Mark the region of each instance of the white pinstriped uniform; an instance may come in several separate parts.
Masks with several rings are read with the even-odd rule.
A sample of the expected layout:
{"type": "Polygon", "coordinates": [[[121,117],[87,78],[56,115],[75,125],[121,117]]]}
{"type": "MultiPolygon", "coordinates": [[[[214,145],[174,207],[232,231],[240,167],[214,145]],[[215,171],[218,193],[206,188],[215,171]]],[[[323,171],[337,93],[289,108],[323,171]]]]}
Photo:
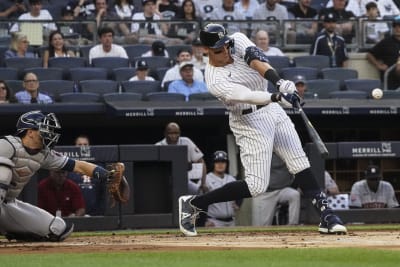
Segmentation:
{"type": "Polygon", "coordinates": [[[249,67],[243,58],[247,47],[255,45],[243,33],[234,33],[231,37],[234,41],[234,52],[232,55],[234,62],[223,67],[215,67],[208,64],[205,71],[205,78],[209,91],[221,101],[227,108],[230,112],[229,121],[231,129],[236,139],[236,142],[240,148],[240,154],[243,165],[245,169],[245,180],[248,185],[251,195],[255,196],[266,191],[269,181],[272,152],[274,151],[286,164],[290,173],[295,174],[309,167],[309,162],[302,148],[301,142],[292,122],[282,107],[276,103],[271,103],[262,108],[257,110],[255,105],[243,103],[233,103],[229,101],[229,96],[233,93],[232,89],[239,84],[248,88],[253,91],[267,91],[268,82],[257,71],[249,67]],[[242,116],[242,111],[251,108],[253,112],[242,116]]]}

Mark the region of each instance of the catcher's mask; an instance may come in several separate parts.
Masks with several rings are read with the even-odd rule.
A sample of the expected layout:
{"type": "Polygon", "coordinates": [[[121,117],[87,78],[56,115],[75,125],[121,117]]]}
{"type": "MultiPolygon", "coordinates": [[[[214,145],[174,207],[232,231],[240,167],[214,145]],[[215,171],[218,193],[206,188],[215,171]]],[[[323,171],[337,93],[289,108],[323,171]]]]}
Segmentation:
{"type": "Polygon", "coordinates": [[[234,45],[234,40],[229,37],[226,30],[222,25],[218,24],[210,23],[205,26],[200,32],[200,40],[203,45],[208,47],[211,48],[219,48],[227,44],[228,44],[228,47],[232,49],[234,45]]]}
{"type": "Polygon", "coordinates": [[[17,135],[21,135],[25,131],[29,129],[33,129],[38,130],[42,139],[43,145],[48,148],[51,148],[55,146],[60,138],[60,133],[55,132],[61,129],[61,127],[54,113],[43,114],[40,110],[35,110],[22,114],[19,118],[16,125],[17,131],[17,135]]]}

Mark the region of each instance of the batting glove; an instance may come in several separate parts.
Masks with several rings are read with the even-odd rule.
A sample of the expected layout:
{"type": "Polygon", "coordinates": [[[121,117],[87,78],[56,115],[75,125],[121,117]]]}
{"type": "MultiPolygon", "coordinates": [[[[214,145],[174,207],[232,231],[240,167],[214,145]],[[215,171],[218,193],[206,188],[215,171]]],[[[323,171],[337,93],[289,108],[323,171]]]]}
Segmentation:
{"type": "Polygon", "coordinates": [[[296,86],[295,85],[292,81],[280,79],[276,84],[277,87],[280,92],[283,93],[293,94],[296,90],[296,86]]]}
{"type": "Polygon", "coordinates": [[[301,103],[301,99],[296,90],[293,94],[285,93],[273,93],[271,96],[271,101],[280,103],[283,106],[289,108],[297,107],[297,106],[296,102],[301,103]]]}

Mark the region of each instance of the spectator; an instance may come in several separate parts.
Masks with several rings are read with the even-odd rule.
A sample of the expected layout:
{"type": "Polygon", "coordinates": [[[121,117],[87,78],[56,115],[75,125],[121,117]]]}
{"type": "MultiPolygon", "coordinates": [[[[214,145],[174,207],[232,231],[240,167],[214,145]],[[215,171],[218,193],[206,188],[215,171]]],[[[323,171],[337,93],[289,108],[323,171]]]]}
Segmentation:
{"type": "Polygon", "coordinates": [[[300,205],[300,192],[290,186],[294,179],[293,175],[290,174],[284,162],[274,153],[273,154],[271,163],[270,178],[270,182],[267,191],[253,198],[252,208],[253,206],[252,215],[252,224],[256,226],[268,225],[272,225],[274,217],[278,207],[288,205],[288,216],[287,223],[291,225],[295,225],[299,223],[300,205]]]}
{"type": "Polygon", "coordinates": [[[87,38],[93,38],[92,34],[88,32],[87,25],[81,22],[77,23],[76,19],[74,16],[74,10],[71,6],[67,5],[67,6],[63,7],[61,11],[61,16],[60,21],[57,22],[57,26],[59,30],[64,36],[64,38],[66,45],[76,46],[77,45],[87,45],[93,42],[87,38]]]}
{"type": "Polygon", "coordinates": [[[5,52],[4,57],[5,59],[10,58],[20,57],[33,58],[36,56],[33,52],[28,51],[29,46],[29,42],[26,35],[21,33],[16,32],[11,35],[12,36],[10,44],[10,48],[5,52]]]}
{"type": "Polygon", "coordinates": [[[325,193],[327,196],[331,196],[335,195],[340,194],[339,188],[338,187],[336,183],[331,176],[329,172],[325,170],[324,173],[325,192],[325,193]]]}
{"type": "Polygon", "coordinates": [[[132,17],[134,13],[135,8],[132,0],[115,0],[114,3],[114,9],[119,18],[125,20],[131,20],[132,17]]]}
{"type": "Polygon", "coordinates": [[[143,54],[142,53],[142,57],[145,57],[160,56],[169,58],[169,54],[167,50],[166,49],[164,42],[160,40],[157,40],[153,42],[151,46],[151,49],[143,54]]]}
{"type": "Polygon", "coordinates": [[[93,14],[95,11],[95,5],[93,0],[70,0],[67,5],[68,7],[69,5],[74,12],[74,17],[80,19],[85,19],[89,16],[93,14]]]}
{"type": "Polygon", "coordinates": [[[255,36],[255,42],[256,46],[263,50],[264,54],[268,56],[285,56],[283,52],[278,48],[269,46],[269,36],[268,32],[263,30],[258,30],[255,36]]]}
{"type": "Polygon", "coordinates": [[[304,99],[305,98],[305,94],[307,90],[307,86],[305,77],[301,75],[298,75],[294,77],[293,81],[295,84],[297,90],[300,97],[304,99]]]}
{"type": "Polygon", "coordinates": [[[203,81],[197,81],[193,79],[193,65],[190,61],[185,61],[180,64],[180,71],[181,79],[171,82],[168,87],[168,92],[171,93],[178,93],[182,94],[186,96],[186,101],[189,101],[189,95],[195,93],[204,93],[208,92],[206,85],[203,81]]]}
{"type": "Polygon", "coordinates": [[[365,7],[366,7],[366,15],[365,19],[369,21],[361,25],[364,25],[364,29],[363,29],[366,36],[366,43],[373,43],[373,44],[377,43],[384,38],[385,35],[389,32],[389,28],[387,24],[387,22],[381,21],[379,21],[379,11],[376,2],[368,2],[365,7]]]}
{"type": "MultiPolygon", "coordinates": [[[[177,52],[176,60],[176,64],[171,68],[167,70],[161,84],[162,87],[165,88],[165,83],[170,81],[179,80],[181,79],[179,66],[181,62],[187,61],[191,62],[192,60],[192,53],[189,49],[183,48],[177,52]]],[[[197,68],[193,68],[194,73],[193,76],[194,80],[200,81],[204,81],[204,76],[202,72],[198,69],[197,68]]]]}
{"type": "Polygon", "coordinates": [[[23,86],[25,90],[17,92],[15,95],[16,98],[19,103],[27,104],[31,103],[46,104],[54,103],[51,97],[45,94],[39,92],[39,81],[37,77],[34,73],[30,72],[29,72],[25,74],[23,81],[23,86]]]}
{"type": "Polygon", "coordinates": [[[101,43],[91,48],[89,52],[89,61],[90,65],[93,58],[104,57],[116,57],[127,58],[128,60],[128,56],[124,48],[121,46],[113,43],[114,32],[112,28],[106,27],[99,28],[98,35],[101,43]]]}
{"type": "Polygon", "coordinates": [[[48,66],[48,62],[49,58],[60,57],[75,57],[75,55],[73,51],[66,48],[64,41],[64,36],[61,32],[57,31],[54,31],[50,33],[49,38],[49,44],[48,49],[44,51],[43,58],[43,67],[47,68],[48,66]]]}
{"type": "Polygon", "coordinates": [[[310,55],[324,55],[329,56],[330,60],[330,67],[347,67],[349,58],[347,53],[346,46],[344,38],[336,33],[335,31],[337,23],[337,16],[333,13],[329,13],[324,16],[324,28],[321,32],[316,38],[310,49],[310,55]]]}
{"type": "Polygon", "coordinates": [[[10,103],[15,102],[15,101],[10,89],[7,84],[6,81],[2,80],[0,80],[0,104],[10,103]]]}
{"type": "Polygon", "coordinates": [[[82,193],[80,189],[73,181],[66,179],[68,172],[63,170],[49,170],[49,176],[41,181],[40,182],[38,188],[38,207],[39,207],[58,217],[66,217],[83,216],[85,213],[85,205],[82,193]]]}
{"type": "MultiPolygon", "coordinates": [[[[104,215],[106,203],[106,184],[98,179],[94,179],[86,175],[73,172],[68,172],[68,178],[79,186],[83,196],[86,208],[86,214],[93,216],[104,215]]],[[[90,149],[90,141],[88,135],[81,134],[75,138],[74,145],[81,148],[81,150],[86,150],[86,151],[90,149]]]]}
{"type": "Polygon", "coordinates": [[[149,69],[147,62],[144,60],[139,60],[135,63],[136,75],[129,79],[129,81],[142,81],[146,80],[147,81],[154,81],[155,79],[153,77],[149,76],[148,77],[149,69]]]}
{"type": "MultiPolygon", "coordinates": [[[[345,6],[344,10],[353,13],[355,17],[361,17],[365,12],[365,0],[345,0],[345,6]]],[[[334,6],[335,4],[333,0],[328,0],[325,6],[326,8],[330,8],[334,6]]],[[[336,4],[337,6],[342,5],[342,3],[338,4],[337,2],[336,4]]],[[[383,0],[379,0],[376,2],[381,1],[383,0]]],[[[368,1],[370,0],[366,0],[368,1]]]]}
{"type": "Polygon", "coordinates": [[[242,14],[243,14],[246,20],[251,20],[256,10],[258,10],[260,5],[257,0],[240,0],[235,3],[235,10],[237,10],[242,14]]]}
{"type": "Polygon", "coordinates": [[[196,11],[196,15],[204,20],[210,20],[213,12],[214,12],[217,7],[221,4],[221,0],[196,0],[195,2],[194,0],[196,11]]]}
{"type": "Polygon", "coordinates": [[[379,167],[375,165],[369,165],[366,169],[364,174],[364,179],[353,184],[351,191],[349,207],[352,208],[389,208],[398,207],[399,205],[395,195],[394,189],[390,183],[382,180],[382,175],[379,167]]]}
{"type": "MultiPolygon", "coordinates": [[[[235,201],[228,202],[215,203],[208,206],[207,219],[205,225],[207,227],[222,227],[235,226],[235,213],[239,208],[235,201]]],[[[227,173],[227,167],[229,162],[227,154],[225,151],[216,151],[213,153],[212,164],[212,171],[207,174],[206,179],[206,185],[209,190],[213,190],[219,188],[228,183],[232,182],[237,180],[232,176],[227,173]]]]}
{"type": "Polygon", "coordinates": [[[208,62],[208,57],[205,53],[203,46],[200,41],[199,39],[195,39],[192,43],[192,51],[193,53],[192,62],[195,68],[202,70],[205,70],[205,68],[208,62]]]}
{"type": "Polygon", "coordinates": [[[27,8],[24,2],[19,0],[2,0],[0,3],[0,19],[6,19],[4,18],[11,19],[15,19],[19,17],[21,15],[26,12],[27,8]]]}
{"type": "Polygon", "coordinates": [[[206,185],[206,166],[203,157],[204,156],[200,149],[198,148],[190,138],[181,136],[181,132],[180,127],[177,123],[173,122],[169,122],[165,127],[164,134],[165,138],[155,144],[156,145],[180,145],[187,146],[189,170],[193,169],[192,168],[192,164],[196,163],[200,163],[202,166],[202,168],[200,180],[200,184],[192,181],[188,178],[188,193],[190,194],[199,192],[199,190],[205,192],[209,191],[206,185]]]}
{"type": "Polygon", "coordinates": [[[180,12],[176,14],[173,20],[180,21],[176,23],[172,23],[168,29],[167,36],[174,38],[180,38],[184,43],[189,44],[197,37],[198,22],[200,19],[196,14],[196,8],[193,0],[184,0],[182,3],[180,12]]]}
{"type": "Polygon", "coordinates": [[[394,18],[392,25],[392,35],[385,38],[379,42],[367,52],[367,60],[379,70],[381,75],[381,81],[384,82],[384,74],[388,69],[390,67],[396,64],[396,68],[390,71],[388,75],[387,86],[388,89],[397,89],[400,85],[400,58],[399,54],[400,48],[400,15],[394,18]]]}
{"type": "MultiPolygon", "coordinates": [[[[48,20],[52,21],[53,19],[52,15],[47,11],[49,10],[42,9],[42,1],[40,0],[29,0],[29,12],[25,13],[18,17],[19,22],[20,21],[29,20],[29,21],[36,20],[48,20]]],[[[57,30],[56,24],[52,23],[43,23],[42,25],[44,30],[44,34],[45,36],[51,31],[57,30]]],[[[16,32],[20,31],[20,28],[18,24],[15,24],[11,27],[10,32],[16,32]]]]}
{"type": "Polygon", "coordinates": [[[288,8],[288,13],[289,19],[301,19],[301,20],[290,23],[289,28],[287,32],[287,41],[290,45],[290,43],[311,44],[313,40],[318,29],[318,23],[315,21],[302,21],[302,19],[311,19],[315,20],[318,18],[318,14],[317,10],[311,7],[312,0],[299,0],[298,3],[288,8]]]}
{"type": "Polygon", "coordinates": [[[170,0],[158,0],[156,4],[158,4],[157,5],[156,9],[159,14],[161,14],[161,18],[164,20],[170,20],[174,18],[176,14],[180,12],[180,8],[176,5],[170,0]]]}
{"type": "Polygon", "coordinates": [[[228,32],[232,33],[240,31],[245,28],[246,24],[243,24],[243,26],[239,23],[235,23],[232,21],[239,20],[245,20],[244,14],[240,13],[239,9],[235,9],[235,1],[233,0],[222,0],[222,4],[219,4],[211,14],[210,19],[213,20],[222,20],[227,21],[224,25],[228,32]]]}
{"type": "MultiPolygon", "coordinates": [[[[113,11],[109,9],[108,5],[107,0],[94,0],[95,6],[95,11],[86,18],[89,20],[96,20],[97,28],[102,28],[107,27],[113,29],[115,42],[123,44],[128,43],[137,43],[137,38],[131,33],[129,28],[127,24],[123,22],[117,22],[117,20],[120,20],[119,16],[113,11]]],[[[93,36],[95,29],[94,24],[88,24],[88,30],[93,36]]]]}

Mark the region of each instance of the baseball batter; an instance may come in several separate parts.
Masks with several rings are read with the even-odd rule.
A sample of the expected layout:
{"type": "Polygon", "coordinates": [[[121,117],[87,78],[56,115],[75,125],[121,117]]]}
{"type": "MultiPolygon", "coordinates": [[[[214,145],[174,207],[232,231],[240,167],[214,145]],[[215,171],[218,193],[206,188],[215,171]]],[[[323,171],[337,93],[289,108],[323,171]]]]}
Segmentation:
{"type": "Polygon", "coordinates": [[[20,116],[16,125],[17,131],[15,135],[10,135],[0,138],[0,233],[5,236],[10,240],[15,239],[21,241],[62,241],[72,233],[74,228],[73,224],[67,224],[62,218],[53,216],[48,212],[37,207],[19,200],[17,198],[32,176],[41,168],[51,170],[59,170],[72,171],[100,179],[108,180],[109,172],[101,167],[88,162],[71,159],[59,153],[55,152],[52,148],[57,142],[60,136],[57,132],[61,127],[54,113],[45,114],[40,111],[30,111],[20,116]]]}
{"type": "Polygon", "coordinates": [[[295,182],[302,190],[305,195],[311,198],[315,206],[321,214],[321,221],[319,227],[319,233],[346,233],[347,230],[340,219],[328,206],[327,200],[310,169],[310,164],[302,148],[301,142],[292,122],[280,105],[292,108],[300,99],[293,82],[281,79],[275,70],[269,65],[268,60],[262,51],[258,48],[243,34],[238,32],[228,36],[224,26],[217,24],[207,24],[200,33],[200,40],[208,51],[209,61],[205,71],[205,79],[210,92],[225,104],[230,113],[229,118],[229,124],[240,150],[241,160],[245,170],[245,179],[227,184],[220,188],[199,196],[188,195],[179,197],[180,230],[187,236],[196,236],[195,219],[200,211],[205,210],[207,206],[213,203],[229,201],[236,199],[252,197],[265,192],[268,187],[272,153],[275,152],[285,163],[290,173],[295,175],[295,182]],[[267,90],[268,80],[275,84],[279,91],[271,94],[267,90]]]}

